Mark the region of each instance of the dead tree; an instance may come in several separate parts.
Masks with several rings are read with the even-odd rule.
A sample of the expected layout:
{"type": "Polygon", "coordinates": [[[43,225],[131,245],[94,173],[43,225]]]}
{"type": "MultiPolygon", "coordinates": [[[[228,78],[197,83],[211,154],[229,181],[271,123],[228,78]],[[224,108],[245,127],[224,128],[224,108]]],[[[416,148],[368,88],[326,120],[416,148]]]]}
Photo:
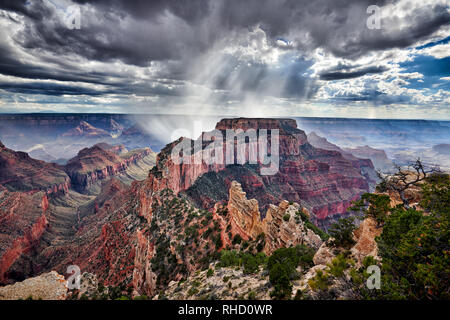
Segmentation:
{"type": "Polygon", "coordinates": [[[405,209],[410,209],[410,203],[409,199],[405,195],[406,190],[412,186],[416,186],[422,181],[426,179],[429,175],[433,173],[438,173],[442,171],[438,167],[434,167],[426,168],[419,157],[417,160],[409,165],[405,169],[398,165],[395,165],[397,172],[391,175],[386,176],[382,177],[380,173],[379,175],[382,180],[380,185],[382,189],[391,191],[396,192],[399,196],[402,202],[405,209]]]}

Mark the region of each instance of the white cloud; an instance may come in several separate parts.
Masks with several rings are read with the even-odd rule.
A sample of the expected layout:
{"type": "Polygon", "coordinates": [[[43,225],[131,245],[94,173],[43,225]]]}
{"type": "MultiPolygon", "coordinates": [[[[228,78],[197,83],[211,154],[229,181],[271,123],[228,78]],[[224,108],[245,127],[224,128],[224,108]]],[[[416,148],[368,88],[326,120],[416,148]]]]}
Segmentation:
{"type": "Polygon", "coordinates": [[[450,43],[446,43],[448,44],[441,44],[426,48],[419,52],[425,55],[431,56],[437,59],[442,59],[448,57],[450,57],[450,43]]]}

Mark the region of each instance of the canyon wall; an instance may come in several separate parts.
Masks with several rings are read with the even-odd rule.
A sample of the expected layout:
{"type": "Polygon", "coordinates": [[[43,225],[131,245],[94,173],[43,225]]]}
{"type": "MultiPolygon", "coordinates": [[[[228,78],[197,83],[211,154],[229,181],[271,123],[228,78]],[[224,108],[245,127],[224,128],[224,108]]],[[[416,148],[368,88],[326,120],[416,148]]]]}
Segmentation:
{"type": "Polygon", "coordinates": [[[144,160],[148,171],[153,166],[155,154],[150,148],[145,148],[126,153],[119,154],[124,150],[123,146],[115,147],[104,144],[97,144],[90,148],[86,148],[80,151],[77,156],[71,159],[64,168],[71,179],[72,187],[77,191],[83,193],[92,193],[92,186],[112,177],[127,173],[131,166],[136,165],[144,160]]]}
{"type": "Polygon", "coordinates": [[[9,270],[19,258],[30,250],[39,242],[41,237],[48,226],[47,214],[48,206],[48,199],[46,193],[42,192],[9,192],[5,187],[0,186],[0,252],[0,283],[5,284],[9,283],[11,277],[10,272],[17,273],[11,276],[17,279],[26,276],[26,271],[22,274],[9,270]]]}

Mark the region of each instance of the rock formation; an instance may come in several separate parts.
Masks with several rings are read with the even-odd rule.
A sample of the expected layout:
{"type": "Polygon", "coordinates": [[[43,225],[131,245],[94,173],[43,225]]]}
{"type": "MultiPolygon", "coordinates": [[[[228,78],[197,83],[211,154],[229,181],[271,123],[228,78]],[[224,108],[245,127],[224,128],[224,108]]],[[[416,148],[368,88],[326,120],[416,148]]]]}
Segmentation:
{"type": "Polygon", "coordinates": [[[70,176],[73,188],[79,192],[84,193],[88,193],[92,192],[91,188],[100,181],[115,176],[126,174],[137,180],[146,178],[150,169],[154,164],[154,160],[155,156],[153,152],[150,148],[144,148],[127,152],[123,145],[113,146],[104,143],[97,144],[90,148],[85,148],[79,152],[77,156],[70,160],[64,168],[68,175],[70,176]],[[131,167],[135,165],[141,172],[133,175],[131,167]],[[139,166],[143,167],[142,170],[139,166]]]}
{"type": "Polygon", "coordinates": [[[319,248],[322,243],[321,238],[305,225],[305,222],[298,218],[299,211],[304,211],[307,209],[301,208],[297,203],[289,204],[285,199],[278,206],[271,205],[268,210],[264,219],[266,224],[266,229],[265,233],[266,237],[266,243],[265,250],[266,254],[270,255],[277,249],[284,247],[290,247],[299,244],[303,244],[315,249],[319,248]]]}
{"type": "Polygon", "coordinates": [[[382,228],[378,227],[376,221],[371,218],[365,218],[361,223],[358,228],[354,232],[354,237],[356,242],[351,249],[352,256],[354,257],[359,267],[362,263],[364,257],[369,256],[373,257],[378,258],[378,247],[375,238],[382,233],[382,228]]]}
{"type": "MultiPolygon", "coordinates": [[[[268,273],[249,274],[245,274],[242,269],[236,270],[236,268],[217,268],[212,276],[207,276],[207,271],[202,271],[197,274],[190,276],[185,282],[181,283],[178,281],[171,281],[164,292],[164,296],[171,300],[202,300],[206,299],[229,300],[242,300],[247,299],[270,300],[270,290],[271,286],[268,273]],[[251,291],[254,297],[248,295],[251,291]]],[[[211,264],[210,268],[214,268],[216,266],[211,264]]],[[[160,298],[157,295],[154,299],[160,298]]]]}
{"type": "MultiPolygon", "coordinates": [[[[184,191],[197,205],[212,208],[216,202],[225,201],[231,181],[236,180],[247,190],[249,197],[257,199],[260,207],[266,210],[270,204],[276,204],[282,199],[298,202],[311,212],[311,220],[320,226],[326,227],[338,217],[346,213],[352,201],[357,199],[361,194],[369,191],[374,182],[371,176],[367,175],[359,160],[355,161],[348,160],[339,152],[320,149],[314,147],[308,143],[305,133],[297,128],[296,121],[289,119],[225,119],[216,124],[216,129],[222,131],[225,138],[225,129],[279,129],[279,145],[280,163],[278,172],[273,175],[264,176],[260,174],[261,164],[231,165],[227,166],[215,165],[192,165],[186,164],[174,165],[170,163],[169,156],[174,144],[170,145],[161,151],[160,156],[169,164],[159,169],[161,175],[167,177],[171,181],[166,185],[177,192],[184,191]]],[[[366,166],[371,166],[370,160],[366,160],[366,166]]]]}
{"type": "Polygon", "coordinates": [[[258,205],[258,201],[254,199],[247,200],[245,191],[244,193],[241,186],[237,181],[233,181],[230,188],[229,195],[229,199],[227,207],[228,211],[229,221],[231,225],[231,229],[234,234],[239,234],[243,239],[247,240],[251,238],[255,238],[260,234],[266,232],[266,223],[261,220],[261,216],[258,205]]]}
{"type": "Polygon", "coordinates": [[[347,250],[343,248],[331,246],[329,241],[323,243],[313,256],[314,267],[310,268],[302,278],[294,283],[294,291],[300,290],[308,295],[310,299],[359,299],[360,297],[357,289],[358,285],[353,280],[352,271],[361,270],[368,266],[362,263],[366,257],[370,256],[379,261],[378,248],[375,238],[382,233],[382,228],[378,228],[375,221],[371,218],[366,218],[361,223],[358,228],[354,231],[353,236],[355,242],[352,247],[347,250]],[[319,271],[325,276],[321,279],[327,279],[326,290],[314,289],[311,286],[311,281],[316,278],[319,271]],[[338,264],[346,263],[340,275],[331,271],[331,266],[335,263],[337,259],[341,259],[338,264]]]}
{"type": "Polygon", "coordinates": [[[227,221],[231,226],[231,231],[232,235],[239,234],[244,240],[255,239],[261,234],[265,234],[265,244],[264,252],[269,255],[278,248],[294,246],[298,244],[304,244],[317,249],[322,243],[322,239],[311,230],[306,227],[304,222],[300,218],[295,219],[299,211],[306,211],[306,209],[301,207],[296,203],[289,204],[285,199],[278,206],[270,205],[263,219],[261,215],[258,206],[258,201],[254,199],[248,200],[246,197],[246,193],[242,191],[241,185],[234,180],[231,185],[227,207],[228,210],[227,221]]]}
{"type": "MultiPolygon", "coordinates": [[[[382,228],[377,227],[376,221],[371,218],[365,218],[360,224],[358,228],[354,231],[353,236],[355,243],[350,249],[352,259],[355,261],[358,267],[362,265],[363,259],[367,256],[377,257],[378,251],[378,247],[375,238],[382,233],[382,228]]],[[[313,259],[315,265],[325,265],[331,262],[332,259],[336,257],[342,250],[331,247],[328,241],[320,246],[313,259]]]]}
{"type": "MultiPolygon", "coordinates": [[[[33,245],[32,271],[23,274],[35,274],[52,270],[64,272],[68,265],[77,264],[83,272],[95,274],[102,285],[123,287],[129,289],[136,295],[153,295],[173,280],[179,280],[208,265],[211,257],[231,243],[229,236],[238,234],[256,247],[257,238],[264,233],[265,245],[261,248],[268,254],[281,247],[302,244],[317,248],[322,241],[296,213],[308,212],[312,221],[320,225],[346,214],[348,206],[363,193],[369,191],[369,183],[360,168],[337,152],[314,148],[308,143],[305,133],[297,128],[296,121],[289,119],[222,119],[215,128],[224,133],[228,129],[279,129],[280,168],[273,176],[261,175],[262,164],[226,165],[222,163],[176,163],[171,157],[171,152],[179,140],[168,145],[158,154],[156,164],[145,180],[133,182],[129,187],[112,177],[117,177],[142,153],[124,153],[123,148],[113,149],[100,145],[85,149],[65,167],[74,185],[79,186],[81,191],[104,179],[106,183],[101,186],[100,193],[75,209],[55,210],[60,200],[50,202],[51,218],[61,214],[77,218],[76,222],[70,221],[71,233],[57,236],[48,234],[49,241],[33,245]],[[227,213],[212,212],[217,203],[227,203],[227,213]]],[[[27,226],[38,220],[38,212],[34,212],[27,226]]],[[[44,207],[49,206],[41,195],[36,200],[44,207]]],[[[209,142],[202,142],[202,154],[209,142]]],[[[15,266],[23,266],[25,258],[15,266]]],[[[84,195],[68,195],[79,198],[84,195]]],[[[31,232],[38,236],[40,232],[31,232]]]]}
{"type": "Polygon", "coordinates": [[[0,146],[0,185],[2,185],[11,191],[44,191],[51,195],[59,192],[66,193],[70,184],[70,179],[61,166],[30,158],[26,152],[17,152],[7,148],[2,143],[0,146]]]}
{"type": "Polygon", "coordinates": [[[10,285],[4,287],[0,287],[0,300],[15,300],[24,299],[43,300],[63,300],[66,298],[68,290],[64,276],[54,271],[43,274],[39,276],[27,279],[21,282],[10,285]]]}
{"type": "MultiPolygon", "coordinates": [[[[22,255],[32,249],[34,245],[38,242],[46,229],[48,224],[47,216],[48,202],[46,193],[42,192],[31,192],[27,193],[21,192],[9,192],[5,187],[0,186],[0,251],[0,284],[8,283],[10,276],[8,273],[17,273],[12,277],[21,278],[21,274],[16,271],[10,269],[22,255]]],[[[28,273],[24,270],[22,277],[28,273]]]]}
{"type": "Polygon", "coordinates": [[[63,137],[85,137],[89,138],[102,136],[106,137],[111,135],[106,131],[102,129],[98,128],[97,128],[85,121],[80,121],[79,125],[77,127],[73,128],[62,134],[63,137]]]}

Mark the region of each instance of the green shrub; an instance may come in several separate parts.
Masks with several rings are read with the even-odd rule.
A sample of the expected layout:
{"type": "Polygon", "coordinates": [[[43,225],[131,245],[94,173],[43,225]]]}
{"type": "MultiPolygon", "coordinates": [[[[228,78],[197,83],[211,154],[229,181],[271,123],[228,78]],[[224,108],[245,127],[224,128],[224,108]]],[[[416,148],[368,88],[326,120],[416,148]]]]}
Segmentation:
{"type": "Polygon", "coordinates": [[[228,251],[230,250],[222,250],[221,253],[220,262],[220,266],[222,267],[226,267],[240,265],[240,257],[238,253],[234,250],[228,251]]]}
{"type": "Polygon", "coordinates": [[[270,281],[274,288],[275,289],[271,292],[271,296],[277,299],[291,298],[292,290],[291,280],[296,274],[296,268],[299,264],[305,267],[309,267],[313,265],[313,260],[314,250],[304,245],[299,245],[292,248],[281,248],[275,251],[269,258],[267,263],[267,267],[269,271],[269,275],[270,281]]]}
{"type": "Polygon", "coordinates": [[[242,240],[241,236],[238,234],[236,234],[233,238],[232,243],[235,244],[240,244],[242,240]]]}
{"type": "Polygon", "coordinates": [[[196,286],[192,286],[187,293],[188,298],[189,297],[198,293],[199,291],[197,287],[196,286]]]}
{"type": "Polygon", "coordinates": [[[336,277],[340,277],[344,275],[344,271],[346,270],[348,266],[348,262],[344,255],[343,254],[339,254],[338,256],[333,259],[332,259],[331,263],[327,264],[328,268],[328,270],[332,275],[336,277]]]}
{"type": "Polygon", "coordinates": [[[327,290],[331,282],[330,281],[328,274],[324,273],[322,270],[318,270],[316,274],[313,278],[308,281],[309,286],[314,290],[327,290]]]}
{"type": "Polygon", "coordinates": [[[450,248],[449,242],[450,218],[448,214],[440,215],[432,212],[428,217],[413,209],[405,210],[401,208],[395,208],[389,217],[378,240],[379,252],[383,262],[382,267],[382,296],[389,299],[403,298],[410,299],[450,299],[448,291],[450,284],[450,260],[449,256],[450,248]]]}
{"type": "Polygon", "coordinates": [[[289,298],[292,293],[292,285],[290,281],[290,276],[293,271],[289,264],[282,264],[278,263],[273,265],[269,272],[269,277],[274,289],[270,294],[273,298],[280,299],[289,298]]]}
{"type": "Polygon", "coordinates": [[[357,212],[363,213],[365,217],[372,217],[377,223],[380,227],[385,221],[387,216],[391,209],[390,203],[391,199],[388,195],[380,194],[376,194],[366,193],[362,195],[360,200],[355,202],[351,208],[350,206],[350,210],[357,212]]]}
{"type": "Polygon", "coordinates": [[[351,269],[350,272],[350,276],[352,281],[357,285],[359,285],[363,284],[364,279],[360,272],[357,272],[359,271],[355,269],[351,269]]]}
{"type": "Polygon", "coordinates": [[[419,299],[442,300],[450,299],[449,289],[450,285],[450,180],[447,175],[438,174],[426,179],[422,186],[420,206],[425,210],[426,214],[413,208],[406,210],[402,204],[390,209],[390,214],[386,216],[381,235],[376,240],[381,261],[376,261],[372,256],[367,256],[363,261],[363,268],[349,272],[354,283],[360,283],[370,276],[367,272],[367,267],[371,265],[379,265],[381,269],[381,290],[368,290],[364,284],[358,288],[360,295],[367,299],[402,299],[415,300],[419,299]]]}
{"type": "Polygon", "coordinates": [[[333,223],[329,231],[330,235],[334,238],[330,245],[337,247],[350,248],[355,242],[353,238],[353,231],[357,228],[354,224],[354,220],[354,217],[344,218],[339,219],[337,223],[333,223]]]}
{"type": "Polygon", "coordinates": [[[221,238],[220,234],[219,234],[216,239],[215,242],[215,246],[216,250],[220,249],[223,245],[223,242],[221,238]]]}

